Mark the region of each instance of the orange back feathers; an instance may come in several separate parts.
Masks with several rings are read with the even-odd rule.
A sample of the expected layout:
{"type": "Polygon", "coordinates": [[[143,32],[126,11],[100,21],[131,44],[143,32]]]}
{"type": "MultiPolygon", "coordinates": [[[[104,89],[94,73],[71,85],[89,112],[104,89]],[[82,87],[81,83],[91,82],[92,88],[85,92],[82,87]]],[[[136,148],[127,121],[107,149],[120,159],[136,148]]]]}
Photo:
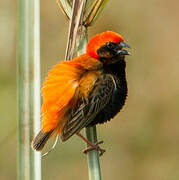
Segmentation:
{"type": "Polygon", "coordinates": [[[111,31],[108,31],[98,34],[91,38],[87,45],[87,47],[86,51],[89,56],[90,54],[90,56],[98,59],[99,58],[97,52],[97,51],[100,47],[104,45],[108,42],[120,43],[118,42],[120,41],[124,41],[123,37],[117,33],[111,31]]]}
{"type": "Polygon", "coordinates": [[[65,112],[65,108],[75,93],[75,91],[78,85],[77,79],[78,79],[81,72],[82,71],[78,69],[68,65],[67,62],[63,62],[53,67],[54,68],[49,72],[48,76],[45,81],[42,89],[43,103],[41,110],[42,112],[42,128],[45,132],[55,128],[58,126],[59,121],[63,116],[65,112]]]}
{"type": "Polygon", "coordinates": [[[99,60],[92,58],[86,54],[84,54],[70,61],[64,61],[59,64],[56,65],[49,71],[48,76],[44,82],[42,90],[43,102],[41,110],[42,114],[42,128],[44,132],[45,132],[49,131],[58,127],[61,129],[63,128],[64,120],[65,116],[64,118],[65,113],[69,110],[71,103],[70,105],[70,100],[74,97],[76,90],[78,87],[81,76],[84,72],[84,71],[99,67],[102,65],[99,60]]]}

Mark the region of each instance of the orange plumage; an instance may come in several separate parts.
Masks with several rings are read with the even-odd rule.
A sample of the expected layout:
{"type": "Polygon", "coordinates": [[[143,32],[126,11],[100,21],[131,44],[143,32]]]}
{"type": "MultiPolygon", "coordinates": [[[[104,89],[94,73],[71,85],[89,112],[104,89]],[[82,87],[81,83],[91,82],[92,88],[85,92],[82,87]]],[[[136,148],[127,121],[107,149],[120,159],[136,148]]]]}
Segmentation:
{"type": "MultiPolygon", "coordinates": [[[[124,62],[124,55],[127,55],[127,51],[122,49],[123,47],[127,47],[126,44],[122,43],[124,40],[120,35],[111,31],[107,31],[99,34],[91,38],[87,46],[86,53],[69,61],[63,61],[56,65],[49,71],[48,75],[43,84],[42,91],[43,102],[41,110],[42,116],[42,123],[41,130],[32,143],[32,147],[36,150],[41,150],[51,135],[55,133],[60,134],[63,141],[67,140],[71,136],[79,131],[84,127],[90,124],[100,111],[106,107],[113,97],[117,84],[115,74],[105,72],[105,68],[107,64],[113,64],[119,61],[124,62]],[[111,43],[116,46],[111,48],[111,43]]],[[[121,107],[114,111],[117,113],[121,107]]],[[[114,116],[112,114],[110,118],[114,116]]]]}
{"type": "Polygon", "coordinates": [[[61,129],[63,128],[63,124],[61,124],[61,120],[62,122],[66,110],[67,112],[68,108],[74,108],[68,105],[71,105],[70,101],[72,100],[79,85],[79,82],[82,75],[85,71],[100,67],[101,65],[100,61],[91,57],[86,54],[84,54],[70,61],[64,61],[58,64],[52,68],[48,74],[48,76],[45,81],[42,88],[43,104],[41,109],[42,115],[42,129],[45,133],[46,132],[56,128],[57,126],[61,129]]]}
{"type": "Polygon", "coordinates": [[[97,50],[107,42],[111,42],[118,43],[119,41],[123,41],[124,40],[122,36],[114,32],[110,31],[108,31],[98,34],[90,39],[90,40],[87,46],[87,54],[88,54],[93,57],[98,59],[99,57],[97,53],[97,50]]]}

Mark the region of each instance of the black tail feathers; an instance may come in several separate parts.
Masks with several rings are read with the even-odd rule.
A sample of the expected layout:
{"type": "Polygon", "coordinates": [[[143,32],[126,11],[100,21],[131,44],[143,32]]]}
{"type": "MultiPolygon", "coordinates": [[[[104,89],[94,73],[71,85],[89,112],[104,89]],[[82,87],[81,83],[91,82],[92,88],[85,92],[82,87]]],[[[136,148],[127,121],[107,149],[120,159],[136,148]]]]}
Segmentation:
{"type": "Polygon", "coordinates": [[[48,139],[49,139],[52,134],[54,130],[52,130],[48,132],[44,132],[41,130],[33,140],[31,144],[32,148],[37,151],[41,151],[46,143],[48,139]]]}

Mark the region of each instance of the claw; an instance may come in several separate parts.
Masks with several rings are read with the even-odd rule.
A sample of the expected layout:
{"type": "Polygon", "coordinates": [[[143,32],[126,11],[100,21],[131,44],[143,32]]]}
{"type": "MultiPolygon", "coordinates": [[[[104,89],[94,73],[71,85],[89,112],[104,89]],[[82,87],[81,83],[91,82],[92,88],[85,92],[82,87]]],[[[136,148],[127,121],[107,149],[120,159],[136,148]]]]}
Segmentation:
{"type": "Polygon", "coordinates": [[[87,149],[86,149],[82,152],[86,154],[89,152],[93,150],[97,150],[99,152],[99,156],[102,156],[104,154],[105,150],[101,148],[100,148],[99,144],[101,144],[105,141],[100,141],[94,144],[92,143],[88,140],[81,134],[78,132],[75,134],[77,135],[85,141],[88,145],[87,149]]]}
{"type": "Polygon", "coordinates": [[[99,156],[102,156],[104,154],[105,150],[101,148],[100,148],[99,144],[102,144],[103,142],[104,141],[100,141],[96,143],[91,146],[90,146],[82,152],[86,154],[89,152],[93,150],[97,150],[99,152],[99,156]]]}

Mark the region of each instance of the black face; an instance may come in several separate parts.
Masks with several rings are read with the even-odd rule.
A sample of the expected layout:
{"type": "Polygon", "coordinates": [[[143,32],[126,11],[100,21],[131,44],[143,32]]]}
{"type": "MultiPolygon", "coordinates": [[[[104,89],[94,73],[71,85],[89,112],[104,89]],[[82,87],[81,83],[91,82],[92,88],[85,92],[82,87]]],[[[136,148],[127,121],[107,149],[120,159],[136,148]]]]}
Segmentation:
{"type": "Polygon", "coordinates": [[[126,55],[127,55],[131,54],[126,50],[122,48],[130,48],[127,44],[122,41],[118,42],[120,43],[108,42],[103,46],[101,47],[97,50],[97,54],[99,55],[100,59],[101,60],[105,63],[112,64],[110,63],[114,63],[120,59],[124,59],[125,54],[126,55]]]}

